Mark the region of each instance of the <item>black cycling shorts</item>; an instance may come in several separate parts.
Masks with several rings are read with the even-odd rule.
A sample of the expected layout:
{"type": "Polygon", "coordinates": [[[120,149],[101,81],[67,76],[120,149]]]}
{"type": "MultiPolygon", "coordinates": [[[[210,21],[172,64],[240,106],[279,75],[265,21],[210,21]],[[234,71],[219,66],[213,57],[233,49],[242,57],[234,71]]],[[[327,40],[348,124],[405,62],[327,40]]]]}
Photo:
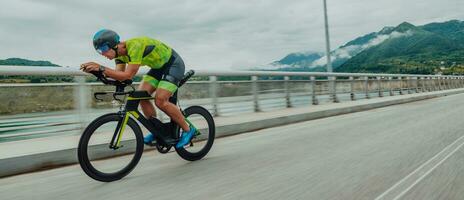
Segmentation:
{"type": "Polygon", "coordinates": [[[185,70],[185,66],[183,61],[181,57],[172,49],[172,54],[168,62],[158,69],[151,69],[147,74],[143,76],[143,81],[148,83],[155,88],[160,88],[165,89],[173,93],[177,90],[179,82],[183,77],[185,70]]]}

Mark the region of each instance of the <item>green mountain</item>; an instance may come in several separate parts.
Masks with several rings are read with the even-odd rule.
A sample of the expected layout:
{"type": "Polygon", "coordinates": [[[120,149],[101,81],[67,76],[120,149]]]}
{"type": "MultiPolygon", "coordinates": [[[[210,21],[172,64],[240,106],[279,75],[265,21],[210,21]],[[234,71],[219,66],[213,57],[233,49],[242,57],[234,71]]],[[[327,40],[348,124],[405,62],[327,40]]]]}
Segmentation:
{"type": "Polygon", "coordinates": [[[311,63],[320,58],[324,55],[323,54],[315,52],[316,53],[311,52],[309,53],[292,53],[288,55],[280,60],[275,62],[276,64],[287,65],[291,65],[297,63],[303,64],[304,63],[311,63]]]}
{"type": "Polygon", "coordinates": [[[445,36],[449,39],[455,42],[460,42],[459,44],[464,47],[464,43],[461,42],[464,41],[464,21],[453,20],[443,23],[431,23],[420,27],[424,30],[436,33],[445,36]]]}
{"type": "MultiPolygon", "coordinates": [[[[463,74],[464,70],[464,21],[454,20],[450,21],[437,23],[432,23],[421,26],[416,26],[405,21],[397,26],[388,26],[377,32],[373,32],[354,39],[339,47],[331,52],[331,58],[334,71],[339,72],[361,72],[384,73],[410,73],[431,74],[438,73],[451,74],[456,73],[463,74]]],[[[301,71],[326,71],[326,58],[323,53],[291,53],[280,60],[258,68],[258,70],[301,71]]]]}
{"type": "Polygon", "coordinates": [[[381,43],[366,49],[354,56],[339,67],[334,70],[338,72],[361,72],[384,73],[402,73],[431,74],[439,72],[452,73],[448,69],[452,67],[457,69],[464,66],[464,22],[454,20],[448,22],[428,24],[423,26],[415,26],[409,23],[405,22],[388,31],[389,37],[381,43]]]}
{"type": "Polygon", "coordinates": [[[49,66],[60,67],[59,65],[51,63],[52,62],[46,61],[35,61],[19,58],[7,58],[9,59],[1,60],[0,61],[0,65],[5,65],[24,66],[49,66]]]}

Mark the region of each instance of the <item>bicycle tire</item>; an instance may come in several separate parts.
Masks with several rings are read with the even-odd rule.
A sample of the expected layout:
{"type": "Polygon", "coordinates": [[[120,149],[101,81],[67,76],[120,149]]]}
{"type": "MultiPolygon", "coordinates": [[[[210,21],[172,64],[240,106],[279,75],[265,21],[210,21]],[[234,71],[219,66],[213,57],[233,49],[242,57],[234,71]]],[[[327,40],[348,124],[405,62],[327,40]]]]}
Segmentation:
{"type": "Polygon", "coordinates": [[[176,148],[176,151],[179,156],[184,159],[190,161],[195,161],[200,159],[207,155],[207,154],[210,150],[214,142],[215,136],[215,125],[214,120],[212,116],[207,109],[204,108],[200,106],[191,106],[184,110],[185,116],[186,118],[191,115],[193,114],[197,114],[202,116],[207,122],[208,138],[205,146],[199,151],[195,153],[192,153],[188,151],[183,147],[184,148],[176,148]]]}
{"type": "Polygon", "coordinates": [[[138,124],[133,119],[129,117],[127,124],[133,131],[135,135],[135,140],[136,147],[134,156],[127,166],[120,170],[116,172],[112,173],[105,173],[100,171],[93,166],[89,158],[88,151],[88,146],[90,138],[98,128],[106,123],[113,122],[121,120],[120,114],[114,113],[110,113],[112,114],[107,114],[100,117],[91,122],[84,131],[80,139],[78,147],[78,157],[79,163],[84,172],[90,177],[98,181],[105,182],[110,182],[118,180],[124,177],[132,171],[139,162],[143,152],[144,147],[143,140],[143,135],[141,130],[138,124]]]}

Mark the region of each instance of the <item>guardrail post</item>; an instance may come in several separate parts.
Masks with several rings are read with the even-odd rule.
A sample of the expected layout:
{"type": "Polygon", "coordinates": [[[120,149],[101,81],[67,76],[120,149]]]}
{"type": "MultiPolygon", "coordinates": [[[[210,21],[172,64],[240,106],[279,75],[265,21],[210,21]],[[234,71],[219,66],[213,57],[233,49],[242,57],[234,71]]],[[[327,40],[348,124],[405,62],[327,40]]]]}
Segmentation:
{"type": "Polygon", "coordinates": [[[444,90],[445,89],[444,85],[444,81],[443,77],[439,77],[439,88],[440,90],[444,90]]]}
{"type": "Polygon", "coordinates": [[[428,82],[429,77],[424,77],[424,79],[422,79],[422,80],[424,84],[424,92],[428,92],[429,90],[428,91],[429,87],[428,88],[429,84],[429,80],[428,82]]]}
{"type": "Polygon", "coordinates": [[[435,91],[435,88],[434,77],[430,77],[431,87],[430,86],[430,91],[435,91]]]}
{"type": "Polygon", "coordinates": [[[312,93],[312,104],[314,105],[318,105],[318,101],[316,95],[316,77],[314,76],[310,76],[311,83],[312,93]]]}
{"type": "Polygon", "coordinates": [[[388,77],[388,81],[389,91],[390,96],[394,96],[393,90],[393,86],[392,81],[393,77],[388,77]]]}
{"type": "Polygon", "coordinates": [[[77,84],[75,88],[74,87],[75,105],[76,111],[78,115],[78,117],[80,128],[80,132],[81,132],[85,129],[86,125],[86,116],[87,110],[89,106],[89,91],[90,91],[85,84],[86,81],[85,76],[75,76],[74,79],[77,84]]]}
{"type": "Polygon", "coordinates": [[[417,77],[418,81],[418,92],[424,92],[423,88],[424,82],[422,77],[417,77]]]}
{"type": "Polygon", "coordinates": [[[448,77],[448,89],[453,89],[453,79],[452,81],[451,77],[448,77]]]}
{"type": "Polygon", "coordinates": [[[444,77],[446,78],[445,81],[446,85],[446,89],[450,89],[450,83],[449,85],[450,80],[449,82],[449,77],[444,77]]]}
{"type": "Polygon", "coordinates": [[[447,86],[447,77],[443,77],[442,81],[443,87],[442,86],[443,90],[447,90],[448,89],[447,86]]]}
{"type": "Polygon", "coordinates": [[[286,104],[287,108],[288,108],[292,107],[290,99],[289,83],[290,78],[289,76],[285,76],[284,78],[285,82],[284,83],[286,98],[286,104]]]}
{"type": "Polygon", "coordinates": [[[446,90],[446,77],[441,77],[441,88],[442,90],[446,90]]]}
{"type": "Polygon", "coordinates": [[[415,84],[416,82],[416,89],[415,89],[417,94],[418,93],[420,92],[419,89],[419,77],[414,77],[415,82],[414,80],[415,84]]]}
{"type": "Polygon", "coordinates": [[[402,95],[403,95],[403,81],[402,77],[398,77],[399,82],[400,80],[399,94],[402,95]]]}
{"type": "Polygon", "coordinates": [[[217,76],[209,76],[210,85],[209,90],[210,95],[212,102],[211,101],[213,108],[213,116],[218,116],[220,115],[219,111],[218,102],[218,87],[217,76]]]}
{"type": "Polygon", "coordinates": [[[426,77],[426,91],[429,92],[431,91],[431,84],[430,79],[431,81],[430,77],[426,77]]]}
{"type": "Polygon", "coordinates": [[[431,88],[432,91],[436,91],[437,89],[436,78],[432,76],[431,78],[430,76],[430,81],[432,85],[431,88]]]}
{"type": "Polygon", "coordinates": [[[430,77],[430,81],[431,85],[430,87],[430,91],[435,91],[435,82],[434,77],[430,77]]]}
{"type": "Polygon", "coordinates": [[[420,77],[421,83],[421,92],[426,92],[425,89],[425,77],[420,77]]]}
{"type": "Polygon", "coordinates": [[[365,82],[365,98],[368,99],[370,98],[369,94],[369,90],[368,85],[369,78],[367,75],[365,78],[364,76],[365,82]]]}
{"type": "Polygon", "coordinates": [[[258,81],[258,77],[256,76],[252,76],[252,90],[253,94],[254,110],[256,112],[260,112],[261,110],[259,106],[259,92],[258,81]]]}
{"type": "Polygon", "coordinates": [[[406,78],[405,76],[406,82],[406,90],[407,94],[412,94],[412,84],[411,77],[407,76],[406,78]]]}
{"type": "Polygon", "coordinates": [[[407,90],[408,94],[412,94],[411,87],[412,89],[411,84],[411,77],[407,76],[409,77],[406,77],[407,81],[407,90]]]}
{"type": "Polygon", "coordinates": [[[452,78],[450,77],[448,77],[449,87],[449,89],[452,89],[453,88],[452,83],[452,78]]]}
{"type": "Polygon", "coordinates": [[[416,81],[416,93],[420,93],[421,91],[420,85],[421,83],[420,77],[415,77],[416,81]]]}
{"type": "Polygon", "coordinates": [[[450,89],[454,88],[452,86],[452,78],[450,77],[448,77],[449,86],[449,90],[450,89]]]}
{"type": "Polygon", "coordinates": [[[422,77],[422,92],[427,92],[427,77],[422,77]]]}
{"type": "Polygon", "coordinates": [[[432,78],[431,80],[432,77],[427,77],[427,91],[430,92],[432,91],[432,81],[431,83],[432,78]]]}
{"type": "Polygon", "coordinates": [[[438,78],[437,76],[438,86],[438,90],[441,90],[441,76],[439,76],[438,78]]]}
{"type": "Polygon", "coordinates": [[[383,93],[381,81],[381,77],[379,76],[377,77],[378,85],[378,93],[379,97],[383,97],[383,93]]]}
{"type": "Polygon", "coordinates": [[[350,97],[352,101],[356,100],[354,90],[354,77],[350,76],[349,78],[350,82],[350,97]]]}
{"type": "MultiPolygon", "coordinates": [[[[332,91],[331,96],[332,102],[336,103],[340,102],[339,101],[337,97],[337,92],[336,87],[337,89],[336,82],[337,84],[336,79],[336,77],[334,76],[330,77],[328,77],[329,81],[329,87],[332,87],[332,91]],[[333,81],[330,81],[331,80],[333,81]]],[[[329,90],[330,92],[330,89],[329,90]]]]}
{"type": "Polygon", "coordinates": [[[438,83],[438,77],[434,77],[433,80],[434,87],[434,91],[437,91],[438,90],[438,86],[437,81],[438,83]]]}
{"type": "Polygon", "coordinates": [[[432,77],[427,77],[427,91],[430,92],[432,91],[432,77]]]}

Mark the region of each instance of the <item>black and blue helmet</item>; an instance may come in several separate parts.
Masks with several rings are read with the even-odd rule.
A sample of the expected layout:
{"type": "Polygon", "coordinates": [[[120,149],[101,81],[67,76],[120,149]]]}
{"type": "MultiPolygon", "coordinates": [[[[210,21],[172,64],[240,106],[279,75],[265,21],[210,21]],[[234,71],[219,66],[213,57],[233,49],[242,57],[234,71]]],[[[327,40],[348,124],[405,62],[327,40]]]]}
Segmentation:
{"type": "Polygon", "coordinates": [[[111,30],[107,29],[103,29],[95,33],[95,34],[93,38],[93,45],[97,52],[101,54],[111,49],[115,49],[115,46],[120,43],[120,36],[115,32],[111,30]]]}

